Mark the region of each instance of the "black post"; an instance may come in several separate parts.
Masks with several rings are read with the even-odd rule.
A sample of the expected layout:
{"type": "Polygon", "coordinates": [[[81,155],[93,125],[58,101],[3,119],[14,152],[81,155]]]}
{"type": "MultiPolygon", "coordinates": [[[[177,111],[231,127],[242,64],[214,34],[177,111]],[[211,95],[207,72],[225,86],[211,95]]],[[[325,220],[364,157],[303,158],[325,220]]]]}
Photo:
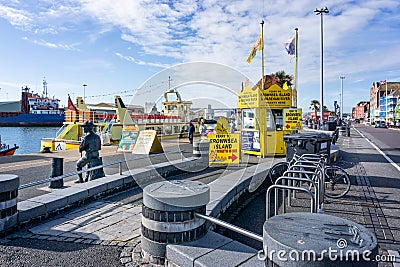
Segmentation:
{"type": "MultiPolygon", "coordinates": [[[[55,177],[63,175],[63,158],[52,158],[52,170],[51,177],[55,177]]],[[[58,179],[60,180],[52,181],[50,183],[49,188],[62,188],[63,186],[63,179],[58,179]]]]}

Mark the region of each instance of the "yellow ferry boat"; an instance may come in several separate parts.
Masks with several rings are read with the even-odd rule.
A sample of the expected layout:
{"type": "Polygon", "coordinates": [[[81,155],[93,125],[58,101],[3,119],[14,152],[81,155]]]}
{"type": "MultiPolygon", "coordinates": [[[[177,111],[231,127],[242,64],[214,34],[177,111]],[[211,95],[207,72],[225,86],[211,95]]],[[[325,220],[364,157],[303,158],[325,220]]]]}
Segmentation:
{"type": "MultiPolygon", "coordinates": [[[[175,89],[170,89],[164,93],[163,110],[161,114],[130,114],[120,96],[114,96],[115,107],[102,109],[98,108],[89,110],[81,97],[77,97],[77,105],[72,107],[65,112],[65,121],[62,127],[58,131],[55,138],[43,138],[41,141],[41,152],[50,151],[71,149],[78,148],[84,135],[82,124],[88,120],[92,120],[95,126],[94,131],[100,135],[103,145],[114,144],[118,144],[121,138],[123,128],[127,126],[136,127],[139,131],[146,130],[155,130],[159,138],[178,138],[186,136],[188,126],[191,101],[182,101],[180,94],[175,89]],[[175,95],[175,101],[168,101],[168,97],[171,93],[175,95]]],[[[196,132],[198,132],[198,124],[195,124],[196,132]]]]}

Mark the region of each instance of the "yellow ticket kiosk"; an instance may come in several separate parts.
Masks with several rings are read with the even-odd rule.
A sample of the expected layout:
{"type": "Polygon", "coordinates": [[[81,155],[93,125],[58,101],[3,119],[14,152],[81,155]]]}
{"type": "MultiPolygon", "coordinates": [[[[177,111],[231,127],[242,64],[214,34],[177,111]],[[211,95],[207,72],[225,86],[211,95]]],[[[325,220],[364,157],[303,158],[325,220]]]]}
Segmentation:
{"type": "Polygon", "coordinates": [[[283,134],[290,134],[292,129],[285,129],[283,117],[284,113],[284,109],[295,107],[296,103],[294,97],[293,88],[283,89],[278,85],[271,82],[270,76],[264,76],[264,88],[262,88],[261,81],[252,88],[247,85],[242,85],[242,89],[238,94],[238,120],[241,127],[241,149],[243,153],[264,157],[268,155],[286,155],[286,147],[283,138],[283,134]]]}

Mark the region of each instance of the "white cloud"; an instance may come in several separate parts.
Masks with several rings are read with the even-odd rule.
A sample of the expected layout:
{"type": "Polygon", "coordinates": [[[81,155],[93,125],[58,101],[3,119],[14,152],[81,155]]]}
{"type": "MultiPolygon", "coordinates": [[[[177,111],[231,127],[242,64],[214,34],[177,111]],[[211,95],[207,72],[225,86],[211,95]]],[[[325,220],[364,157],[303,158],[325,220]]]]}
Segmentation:
{"type": "Polygon", "coordinates": [[[38,45],[54,49],[59,49],[69,51],[80,51],[76,46],[80,45],[78,44],[68,44],[54,43],[43,40],[32,40],[27,37],[23,37],[23,40],[28,41],[37,45],[38,45]]]}

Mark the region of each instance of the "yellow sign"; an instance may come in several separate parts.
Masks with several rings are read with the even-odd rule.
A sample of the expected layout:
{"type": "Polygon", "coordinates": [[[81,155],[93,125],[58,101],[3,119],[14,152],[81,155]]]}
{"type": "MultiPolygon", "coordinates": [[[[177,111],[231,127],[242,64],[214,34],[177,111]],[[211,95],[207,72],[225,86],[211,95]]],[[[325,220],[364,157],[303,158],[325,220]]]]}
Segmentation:
{"type": "Polygon", "coordinates": [[[251,88],[247,86],[243,88],[243,90],[238,93],[238,108],[251,108],[258,107],[260,93],[258,88],[257,88],[254,90],[251,88]]]}
{"type": "Polygon", "coordinates": [[[210,142],[209,153],[209,164],[238,164],[240,161],[240,151],[239,134],[208,134],[208,141],[210,142]]]}
{"type": "Polygon", "coordinates": [[[159,140],[157,137],[156,132],[155,130],[147,130],[143,131],[140,131],[140,132],[135,145],[132,152],[134,154],[142,154],[159,153],[163,152],[163,149],[159,140]]]}
{"type": "Polygon", "coordinates": [[[267,89],[262,92],[264,96],[265,101],[268,105],[270,109],[279,109],[288,108],[292,107],[292,90],[290,89],[285,90],[283,89],[279,86],[275,84],[273,84],[267,89]]]}
{"type": "Polygon", "coordinates": [[[302,109],[296,109],[292,108],[294,109],[283,109],[284,129],[285,130],[294,130],[301,129],[302,127],[302,109]]]}

